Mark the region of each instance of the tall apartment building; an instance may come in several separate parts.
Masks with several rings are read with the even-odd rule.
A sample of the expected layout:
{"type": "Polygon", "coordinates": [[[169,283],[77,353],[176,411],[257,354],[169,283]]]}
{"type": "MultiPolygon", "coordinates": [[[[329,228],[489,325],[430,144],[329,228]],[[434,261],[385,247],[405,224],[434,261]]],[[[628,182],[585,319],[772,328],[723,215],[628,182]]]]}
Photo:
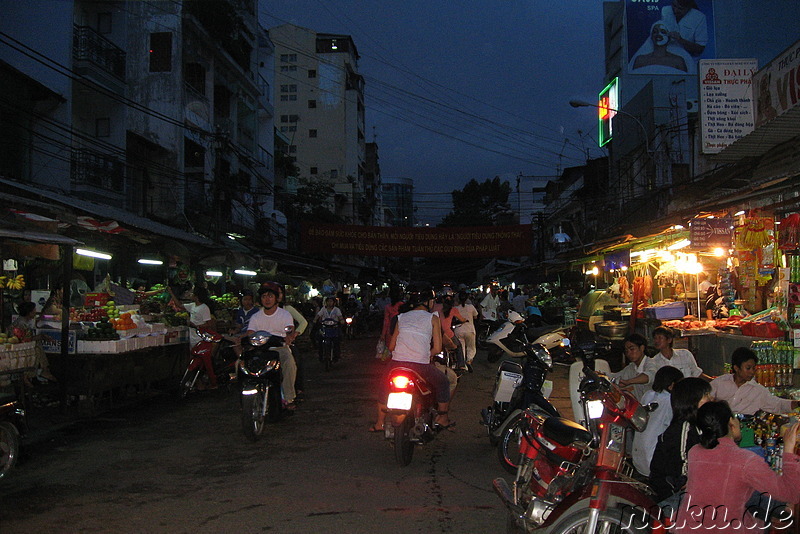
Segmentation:
{"type": "Polygon", "coordinates": [[[384,224],[387,226],[410,227],[415,226],[414,213],[414,205],[413,198],[414,184],[413,179],[398,177],[396,178],[385,178],[382,182],[382,200],[384,224]]]}
{"type": "Polygon", "coordinates": [[[275,106],[276,128],[290,139],[290,143],[286,148],[288,155],[295,159],[300,179],[328,182],[335,194],[329,201],[329,208],[344,221],[353,224],[371,224],[374,218],[368,210],[358,209],[365,194],[365,163],[366,159],[364,90],[364,81],[358,70],[358,52],[351,36],[319,33],[289,23],[268,30],[275,47],[275,106]]]}
{"type": "Polygon", "coordinates": [[[257,0],[223,0],[215,2],[62,1],[38,0],[23,3],[1,0],[0,87],[4,96],[0,106],[0,176],[23,184],[33,185],[118,208],[121,217],[127,213],[216,238],[228,233],[251,234],[268,226],[273,207],[273,109],[270,101],[273,47],[265,30],[258,25],[257,0]]]}

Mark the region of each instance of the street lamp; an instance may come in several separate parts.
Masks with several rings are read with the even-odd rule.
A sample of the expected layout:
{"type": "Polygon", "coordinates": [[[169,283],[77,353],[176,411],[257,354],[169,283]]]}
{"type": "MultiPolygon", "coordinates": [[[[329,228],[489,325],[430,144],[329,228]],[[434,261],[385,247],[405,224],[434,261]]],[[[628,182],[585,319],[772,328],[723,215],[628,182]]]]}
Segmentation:
{"type": "Polygon", "coordinates": [[[570,100],[569,103],[573,108],[586,107],[592,107],[600,109],[604,109],[629,117],[635,121],[642,130],[646,146],[647,153],[652,157],[652,151],[649,142],[649,135],[643,123],[634,115],[620,109],[604,108],[596,104],[593,104],[585,101],[577,100],[570,100]]]}

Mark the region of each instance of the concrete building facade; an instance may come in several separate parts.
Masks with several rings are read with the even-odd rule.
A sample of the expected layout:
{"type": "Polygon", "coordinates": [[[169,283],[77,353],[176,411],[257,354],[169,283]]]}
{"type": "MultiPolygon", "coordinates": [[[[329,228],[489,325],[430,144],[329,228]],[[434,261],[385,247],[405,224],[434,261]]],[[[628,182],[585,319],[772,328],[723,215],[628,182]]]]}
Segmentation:
{"type": "Polygon", "coordinates": [[[300,179],[325,182],[333,188],[334,194],[329,201],[329,208],[344,222],[355,224],[372,224],[374,217],[367,210],[359,209],[360,201],[366,194],[365,173],[366,151],[365,133],[364,81],[358,70],[358,52],[351,36],[319,33],[295,25],[285,24],[268,30],[275,47],[275,104],[276,126],[290,141],[286,151],[296,162],[300,179]]]}

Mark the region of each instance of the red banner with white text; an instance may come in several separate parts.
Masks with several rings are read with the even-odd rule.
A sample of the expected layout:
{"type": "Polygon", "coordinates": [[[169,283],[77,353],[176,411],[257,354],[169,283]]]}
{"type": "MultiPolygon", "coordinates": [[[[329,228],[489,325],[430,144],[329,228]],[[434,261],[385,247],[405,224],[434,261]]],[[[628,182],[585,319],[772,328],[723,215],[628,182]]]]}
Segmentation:
{"type": "Polygon", "coordinates": [[[378,227],[347,225],[313,224],[307,223],[302,226],[301,246],[302,252],[346,255],[404,257],[442,257],[459,258],[510,257],[529,256],[532,249],[532,225],[494,226],[486,227],[409,228],[403,227],[378,227]]]}

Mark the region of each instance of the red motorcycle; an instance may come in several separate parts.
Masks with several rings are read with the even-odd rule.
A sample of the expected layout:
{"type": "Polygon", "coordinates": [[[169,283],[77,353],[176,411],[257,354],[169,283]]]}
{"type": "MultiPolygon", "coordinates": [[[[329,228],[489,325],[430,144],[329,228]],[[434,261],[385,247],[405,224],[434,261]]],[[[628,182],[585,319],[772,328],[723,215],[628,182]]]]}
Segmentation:
{"type": "Polygon", "coordinates": [[[649,487],[631,477],[632,469],[626,459],[626,440],[630,438],[631,430],[642,431],[646,426],[650,411],[657,406],[642,406],[633,395],[620,389],[604,376],[595,372],[587,365],[583,371],[585,376],[580,385],[581,402],[589,428],[559,417],[549,417],[533,410],[526,410],[520,441],[520,464],[512,487],[502,478],[494,479],[493,487],[509,510],[508,532],[530,532],[539,528],[553,534],[586,534],[616,532],[639,534],[646,532],[666,532],[660,509],[652,499],[649,487]]]}
{"type": "Polygon", "coordinates": [[[201,340],[191,348],[190,360],[180,382],[178,395],[182,400],[191,392],[202,389],[206,389],[209,385],[209,378],[205,370],[204,360],[209,359],[218,383],[224,383],[236,378],[237,374],[236,365],[237,357],[233,349],[233,345],[237,340],[232,337],[223,335],[209,329],[198,329],[197,332],[201,340]],[[218,344],[220,350],[216,350],[218,344]]]}

